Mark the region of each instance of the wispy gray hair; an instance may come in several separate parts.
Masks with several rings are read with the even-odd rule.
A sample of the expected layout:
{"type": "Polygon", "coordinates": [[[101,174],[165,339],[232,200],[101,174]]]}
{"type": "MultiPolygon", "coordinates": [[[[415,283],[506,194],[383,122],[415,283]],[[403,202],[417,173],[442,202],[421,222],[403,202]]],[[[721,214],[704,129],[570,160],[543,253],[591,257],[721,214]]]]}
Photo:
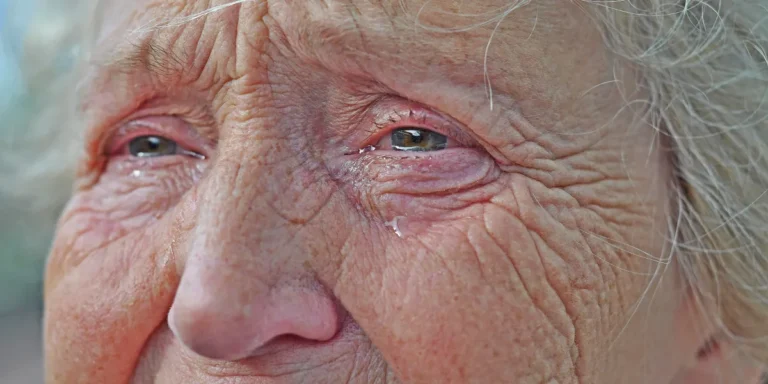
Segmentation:
{"type": "Polygon", "coordinates": [[[591,2],[604,31],[604,38],[609,48],[629,62],[641,75],[641,85],[649,93],[647,124],[668,138],[674,149],[679,214],[670,218],[669,239],[686,280],[698,295],[714,323],[762,364],[768,363],[768,238],[768,87],[768,23],[768,4],[761,0],[720,1],[716,0],[636,0],[620,2],[591,2]]]}

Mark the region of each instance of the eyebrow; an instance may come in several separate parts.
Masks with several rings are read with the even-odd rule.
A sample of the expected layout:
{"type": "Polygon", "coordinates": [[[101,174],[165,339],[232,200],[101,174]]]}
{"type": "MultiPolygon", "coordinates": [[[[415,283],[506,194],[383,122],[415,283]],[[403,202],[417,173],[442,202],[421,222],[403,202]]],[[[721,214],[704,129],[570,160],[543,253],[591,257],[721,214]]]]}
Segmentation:
{"type": "Polygon", "coordinates": [[[92,104],[100,104],[105,89],[125,92],[134,91],[119,88],[127,84],[139,85],[162,84],[168,87],[172,87],[174,83],[181,81],[184,71],[189,68],[192,63],[193,58],[185,52],[178,52],[167,48],[163,41],[156,35],[133,42],[107,49],[91,62],[84,79],[80,86],[80,91],[79,109],[86,112],[92,104]]]}
{"type": "MultiPolygon", "coordinates": [[[[90,64],[89,72],[93,75],[84,82],[81,104],[81,108],[87,108],[91,100],[100,98],[100,94],[107,84],[121,84],[115,78],[116,76],[128,79],[133,82],[142,81],[161,85],[165,88],[171,88],[178,85],[196,64],[196,53],[174,48],[168,41],[168,35],[158,30],[132,42],[123,41],[102,51],[90,64]]],[[[304,36],[304,49],[312,51],[323,44],[327,48],[328,41],[350,41],[361,34],[357,20],[351,19],[344,23],[330,27],[322,24],[299,29],[303,32],[315,32],[304,36]]],[[[351,44],[340,44],[346,48],[351,44]]]]}
{"type": "Polygon", "coordinates": [[[103,62],[96,65],[98,73],[116,73],[127,74],[139,72],[152,74],[156,77],[163,79],[173,78],[177,74],[187,68],[190,63],[190,56],[185,52],[175,52],[165,47],[163,43],[153,37],[145,39],[138,43],[131,43],[127,47],[110,52],[109,58],[103,62]]]}
{"type": "MultiPolygon", "coordinates": [[[[161,27],[139,42],[129,43],[124,46],[110,49],[105,52],[106,59],[94,63],[94,69],[98,74],[118,73],[122,74],[147,73],[160,80],[169,80],[174,78],[194,64],[195,58],[187,52],[179,50],[168,49],[166,40],[165,27],[161,27]]],[[[353,3],[344,8],[349,16],[346,20],[328,25],[324,23],[309,22],[298,29],[303,32],[300,40],[311,50],[326,44],[330,41],[336,41],[347,47],[352,46],[351,42],[365,45],[365,39],[358,18],[361,14],[359,9],[353,3]]],[[[396,13],[382,5],[381,8],[386,16],[385,20],[391,25],[395,25],[396,13]]],[[[212,12],[206,11],[199,14],[201,19],[206,19],[212,12]]],[[[180,27],[181,25],[174,23],[168,27],[180,27]]]]}

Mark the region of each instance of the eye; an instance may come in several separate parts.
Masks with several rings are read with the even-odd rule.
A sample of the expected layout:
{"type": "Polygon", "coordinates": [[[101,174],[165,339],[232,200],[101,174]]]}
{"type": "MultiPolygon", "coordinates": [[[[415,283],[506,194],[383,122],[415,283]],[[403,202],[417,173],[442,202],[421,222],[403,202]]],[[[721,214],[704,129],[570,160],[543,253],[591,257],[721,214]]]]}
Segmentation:
{"type": "Polygon", "coordinates": [[[383,140],[388,142],[380,143],[385,147],[391,144],[391,149],[399,151],[416,151],[420,152],[445,150],[448,145],[448,138],[444,135],[430,130],[418,128],[403,128],[392,131],[388,137],[383,140]]]}
{"type": "Polygon", "coordinates": [[[179,154],[178,146],[176,142],[166,138],[158,136],[141,136],[129,141],[129,151],[132,156],[142,158],[169,156],[179,154]]]}

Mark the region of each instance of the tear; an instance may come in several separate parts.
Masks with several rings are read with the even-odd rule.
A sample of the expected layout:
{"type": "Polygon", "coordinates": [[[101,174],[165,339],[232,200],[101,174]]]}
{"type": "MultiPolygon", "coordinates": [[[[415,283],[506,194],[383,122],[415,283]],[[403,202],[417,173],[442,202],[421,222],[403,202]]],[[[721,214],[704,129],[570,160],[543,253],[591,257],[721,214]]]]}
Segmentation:
{"type": "Polygon", "coordinates": [[[402,217],[398,216],[389,221],[385,222],[385,225],[393,229],[395,233],[399,238],[403,238],[405,236],[404,235],[399,225],[399,221],[402,217]]]}

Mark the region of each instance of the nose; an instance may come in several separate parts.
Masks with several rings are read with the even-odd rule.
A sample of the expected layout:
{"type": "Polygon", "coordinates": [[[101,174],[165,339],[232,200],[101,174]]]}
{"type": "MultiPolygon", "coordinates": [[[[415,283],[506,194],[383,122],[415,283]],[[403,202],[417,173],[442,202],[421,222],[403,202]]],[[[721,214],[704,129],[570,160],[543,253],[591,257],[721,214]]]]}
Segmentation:
{"type": "Polygon", "coordinates": [[[258,177],[245,189],[246,179],[214,167],[212,173],[219,173],[217,180],[200,187],[199,200],[204,202],[197,209],[196,222],[189,232],[189,246],[186,250],[181,280],[168,316],[168,326],[185,347],[199,355],[213,359],[235,361],[257,354],[266,344],[283,336],[292,336],[315,341],[326,341],[334,337],[340,327],[341,320],[340,309],[332,295],[314,276],[309,269],[306,256],[310,252],[302,246],[297,225],[286,222],[272,204],[264,202],[279,197],[258,186],[258,177]],[[238,193],[232,193],[232,188],[238,189],[238,193]]]}
{"type": "Polygon", "coordinates": [[[291,335],[308,340],[327,341],[337,333],[340,320],[334,303],[321,287],[300,286],[299,279],[270,287],[265,284],[239,284],[245,276],[234,277],[218,268],[206,271],[194,266],[185,272],[168,318],[169,326],[177,338],[190,350],[201,356],[219,360],[239,360],[255,354],[270,341],[282,336],[291,335]]]}

